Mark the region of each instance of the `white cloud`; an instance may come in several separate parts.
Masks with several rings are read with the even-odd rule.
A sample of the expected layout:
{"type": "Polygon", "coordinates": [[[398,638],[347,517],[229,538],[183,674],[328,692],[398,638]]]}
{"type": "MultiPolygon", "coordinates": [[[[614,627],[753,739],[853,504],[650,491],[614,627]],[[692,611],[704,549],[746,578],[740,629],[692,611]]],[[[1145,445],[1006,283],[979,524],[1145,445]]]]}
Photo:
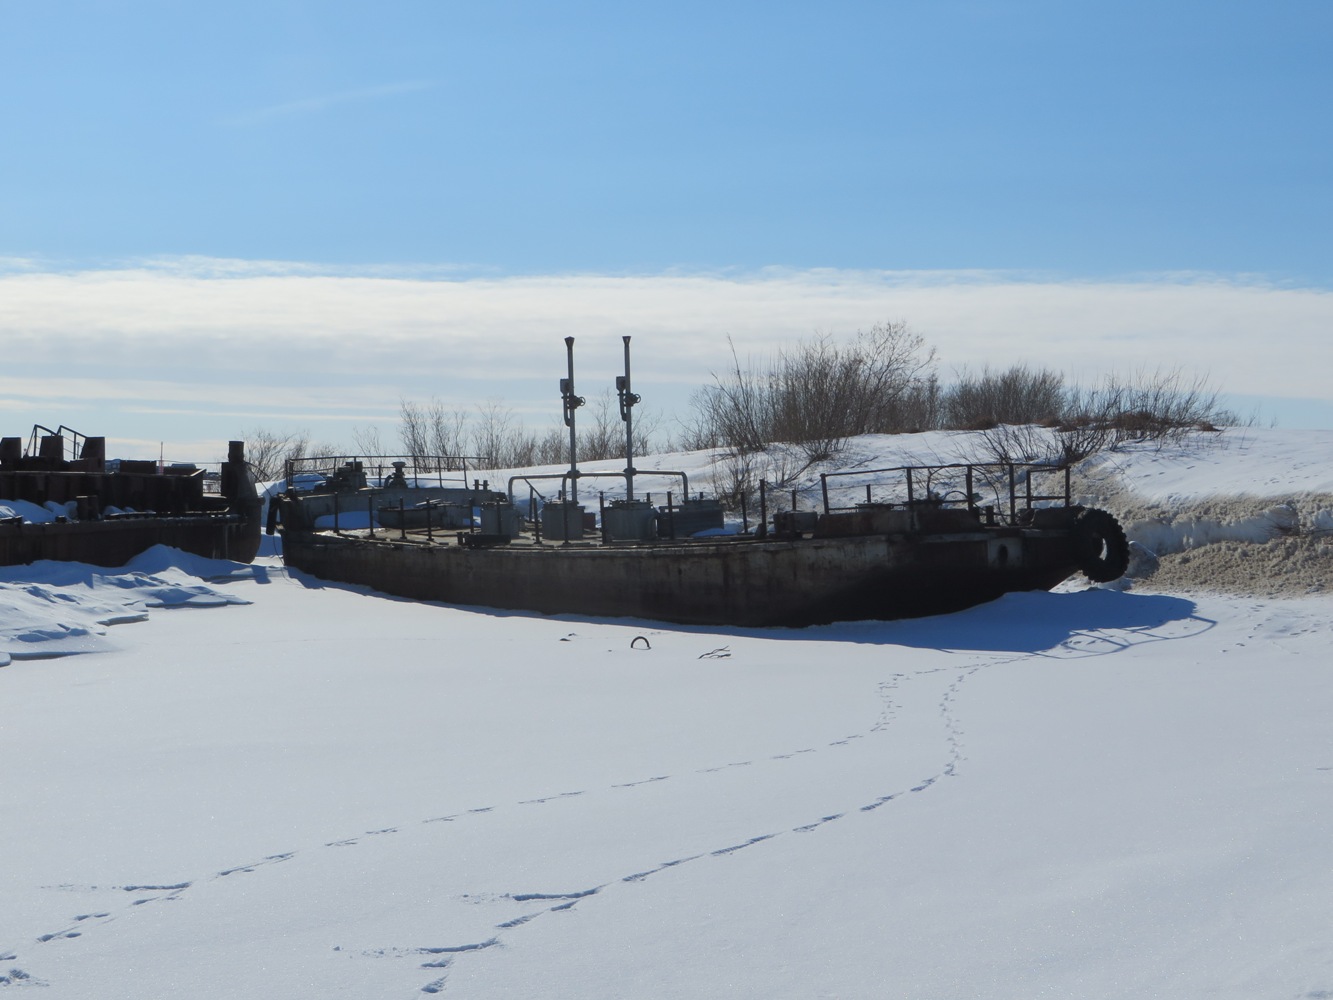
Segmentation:
{"type": "Polygon", "coordinates": [[[38,402],[56,390],[40,384],[82,362],[98,372],[59,394],[118,408],[135,399],[170,408],[180,398],[201,412],[270,414],[306,414],[305,420],[396,412],[399,398],[438,395],[466,406],[494,394],[539,413],[563,367],[565,335],[578,338],[580,390],[593,394],[620,369],[620,335],[634,335],[636,385],[682,395],[728,363],[727,336],[744,357],[819,331],[841,337],[884,320],[904,319],[938,349],[943,369],[1022,362],[1056,368],[1082,379],[1163,367],[1207,375],[1216,388],[1246,396],[1329,399],[1333,294],[1322,289],[1284,288],[1258,281],[1187,275],[1094,282],[975,272],[766,271],[740,274],[457,276],[445,269],[388,274],[382,269],[338,271],[316,266],[188,259],[106,269],[68,272],[16,270],[0,277],[0,343],[8,360],[0,392],[38,402]]]}

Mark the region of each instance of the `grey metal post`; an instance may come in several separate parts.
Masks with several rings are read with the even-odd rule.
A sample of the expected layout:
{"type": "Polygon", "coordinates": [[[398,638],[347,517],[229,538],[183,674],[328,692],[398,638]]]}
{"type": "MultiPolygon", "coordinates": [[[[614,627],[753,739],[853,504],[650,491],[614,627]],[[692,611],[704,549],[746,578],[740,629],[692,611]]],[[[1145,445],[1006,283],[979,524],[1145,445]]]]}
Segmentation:
{"type": "Polygon", "coordinates": [[[626,335],[622,337],[624,345],[624,375],[616,379],[621,420],[625,422],[626,434],[625,456],[626,460],[626,500],[634,500],[633,478],[635,471],[633,464],[633,452],[632,407],[640,401],[641,397],[631,391],[630,336],[626,335]]]}
{"type": "Polygon", "coordinates": [[[571,482],[569,499],[571,503],[577,504],[577,492],[578,472],[576,454],[576,439],[575,412],[578,407],[584,404],[585,400],[575,394],[573,356],[574,336],[564,338],[567,348],[568,377],[559,382],[562,396],[564,422],[569,429],[570,469],[569,477],[571,482]]]}

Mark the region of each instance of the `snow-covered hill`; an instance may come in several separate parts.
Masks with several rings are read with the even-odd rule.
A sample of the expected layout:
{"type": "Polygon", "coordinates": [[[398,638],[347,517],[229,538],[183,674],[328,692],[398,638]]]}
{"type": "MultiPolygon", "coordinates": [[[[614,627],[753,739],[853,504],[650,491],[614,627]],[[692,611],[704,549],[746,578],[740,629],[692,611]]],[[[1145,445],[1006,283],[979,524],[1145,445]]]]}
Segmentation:
{"type": "MultiPolygon", "coordinates": [[[[1333,995],[1333,851],[1325,831],[1333,771],[1327,589],[1282,599],[1204,589],[1212,580],[1170,582],[1172,560],[1198,567],[1213,546],[1246,546],[1256,567],[1284,545],[1310,546],[1318,570],[1333,490],[1333,433],[1241,430],[1180,450],[1112,452],[1078,486],[1156,534],[1164,568],[1129,587],[1014,595],[955,616],[788,631],[684,628],[637,621],[551,618],[413,603],[289,574],[272,556],[246,568],[155,550],[121,572],[50,564],[0,570],[0,728],[5,793],[0,811],[0,989],[39,988],[53,998],[568,997],[1309,998],[1333,995]]],[[[959,435],[860,439],[852,459],[878,465],[958,459],[959,435]]],[[[709,488],[704,458],[668,455],[657,460],[709,488]]]]}

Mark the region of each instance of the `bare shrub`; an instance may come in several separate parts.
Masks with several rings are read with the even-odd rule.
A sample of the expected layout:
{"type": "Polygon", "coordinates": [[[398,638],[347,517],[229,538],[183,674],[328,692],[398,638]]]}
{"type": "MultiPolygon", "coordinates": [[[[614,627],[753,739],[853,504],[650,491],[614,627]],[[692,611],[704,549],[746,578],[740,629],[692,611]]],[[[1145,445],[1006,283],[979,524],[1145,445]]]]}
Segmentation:
{"type": "Polygon", "coordinates": [[[922,387],[934,362],[934,352],[902,322],[894,322],[859,331],[851,343],[839,344],[826,335],[778,351],[764,370],[742,366],[733,346],[731,371],[696,393],[693,400],[701,427],[699,437],[714,440],[722,447],[742,452],[757,451],[777,441],[800,444],[811,462],[823,460],[840,451],[850,436],[899,429],[898,419],[909,400],[918,411],[931,394],[922,387]]]}
{"type": "MultiPolygon", "coordinates": [[[[959,407],[951,412],[976,421],[988,458],[1001,462],[1033,462],[1067,468],[1101,451],[1136,443],[1178,444],[1197,432],[1216,432],[1220,426],[1235,425],[1237,417],[1221,406],[1219,393],[1200,378],[1188,379],[1178,370],[1142,373],[1129,380],[1110,375],[1097,389],[1064,388],[1061,380],[1058,384],[1063,401],[1062,408],[1049,416],[1035,417],[1042,409],[1015,410],[1013,416],[1026,415],[1027,421],[995,421],[990,406],[959,407]]],[[[1042,380],[1014,379],[1030,402],[1042,399],[1043,388],[1054,391],[1058,377],[1046,371],[1042,380]]],[[[961,400],[985,399],[989,394],[975,391],[975,383],[958,395],[961,400]]],[[[1025,369],[1010,369],[1010,373],[1035,374],[1025,369]]]]}
{"type": "Polygon", "coordinates": [[[441,456],[461,456],[466,453],[470,430],[467,411],[461,408],[448,409],[437,400],[432,400],[428,413],[430,446],[434,454],[441,456]]]}
{"type": "Polygon", "coordinates": [[[633,426],[633,449],[635,455],[648,455],[656,453],[660,450],[671,450],[667,448],[658,449],[659,441],[658,436],[663,420],[660,414],[652,410],[639,408],[634,417],[633,426]]]}
{"type": "Polygon", "coordinates": [[[472,432],[473,452],[480,462],[490,468],[511,468],[533,465],[537,446],[537,437],[520,426],[515,425],[513,411],[497,398],[492,398],[477,406],[477,420],[472,432]]]}
{"type": "Polygon", "coordinates": [[[729,449],[716,456],[711,472],[711,483],[714,494],[727,510],[738,510],[757,489],[759,478],[756,468],[755,453],[738,449],[729,449]]]}
{"type": "Polygon", "coordinates": [[[1186,378],[1179,369],[1138,374],[1130,383],[1109,377],[1103,390],[1113,414],[1112,425],[1115,432],[1112,447],[1127,442],[1156,441],[1178,441],[1193,431],[1237,423],[1236,415],[1221,406],[1219,392],[1208,385],[1203,377],[1186,378]]]}
{"type": "Polygon", "coordinates": [[[1102,450],[1109,440],[1109,433],[1105,428],[1090,424],[1052,427],[1035,424],[1000,424],[982,430],[980,436],[983,443],[983,450],[988,460],[1000,463],[1021,463],[1047,465],[1057,468],[1070,467],[1102,450]]]}
{"type": "Polygon", "coordinates": [[[270,482],[285,475],[285,464],[287,460],[305,455],[309,444],[308,431],[282,433],[262,428],[253,428],[243,433],[247,461],[257,482],[270,482]]]}
{"type": "Polygon", "coordinates": [[[706,390],[696,390],[691,399],[690,419],[686,421],[677,419],[678,436],[675,437],[670,450],[699,451],[718,448],[722,445],[715,422],[711,420],[706,401],[702,397],[706,390]]]}
{"type": "MultiPolygon", "coordinates": [[[[518,422],[513,410],[497,397],[476,406],[475,414],[461,408],[450,408],[436,398],[425,404],[405,399],[400,404],[400,436],[404,454],[418,461],[436,456],[451,457],[469,456],[490,468],[512,468],[568,463],[568,431],[561,422],[543,431],[535,431],[518,422]]],[[[619,457],[624,451],[624,429],[609,389],[598,397],[579,426],[578,444],[580,461],[593,461],[619,457]]],[[[652,436],[661,422],[658,416],[641,412],[634,423],[636,453],[649,454],[653,445],[652,436]]],[[[367,442],[378,444],[378,433],[358,436],[358,446],[367,454],[382,453],[383,449],[362,447],[367,442]]]]}
{"type": "Polygon", "coordinates": [[[358,426],[353,428],[352,435],[354,448],[362,455],[382,455],[386,453],[380,434],[379,428],[373,425],[365,428],[358,426]]]}
{"type": "Polygon", "coordinates": [[[403,452],[419,463],[431,454],[429,432],[428,415],[421,405],[404,398],[400,400],[400,433],[403,452]]]}
{"type": "Polygon", "coordinates": [[[699,418],[699,438],[707,438],[736,451],[745,452],[760,450],[767,444],[772,427],[771,408],[773,394],[766,378],[752,369],[743,369],[732,342],[727,338],[732,354],[732,369],[725,378],[713,373],[714,383],[695,392],[692,403],[699,418]]]}
{"type": "Polygon", "coordinates": [[[1138,374],[1131,379],[1109,375],[1098,388],[1072,392],[1062,420],[1063,427],[1098,427],[1106,436],[1106,447],[1115,448],[1131,443],[1155,442],[1159,444],[1178,443],[1192,434],[1238,423],[1237,415],[1221,406],[1220,394],[1201,377],[1188,378],[1178,369],[1138,374]]]}
{"type": "Polygon", "coordinates": [[[554,426],[550,427],[547,432],[536,439],[536,447],[531,465],[555,465],[567,462],[568,442],[567,428],[561,422],[557,422],[554,426]]]}
{"type": "Polygon", "coordinates": [[[595,461],[613,458],[624,453],[623,428],[618,411],[613,414],[612,405],[612,395],[610,389],[604,389],[592,405],[591,422],[585,417],[580,425],[577,443],[580,461],[595,461]]]}
{"type": "Polygon", "coordinates": [[[917,433],[938,428],[942,423],[944,396],[937,376],[932,373],[925,377],[914,381],[900,394],[886,405],[886,410],[877,431],[893,433],[917,433]]]}
{"type": "Polygon", "coordinates": [[[1034,369],[1024,365],[1015,365],[1003,371],[993,371],[987,367],[977,374],[964,371],[945,394],[942,407],[944,426],[955,429],[985,429],[1007,424],[1053,423],[1065,412],[1067,396],[1063,375],[1048,369],[1034,369]]]}

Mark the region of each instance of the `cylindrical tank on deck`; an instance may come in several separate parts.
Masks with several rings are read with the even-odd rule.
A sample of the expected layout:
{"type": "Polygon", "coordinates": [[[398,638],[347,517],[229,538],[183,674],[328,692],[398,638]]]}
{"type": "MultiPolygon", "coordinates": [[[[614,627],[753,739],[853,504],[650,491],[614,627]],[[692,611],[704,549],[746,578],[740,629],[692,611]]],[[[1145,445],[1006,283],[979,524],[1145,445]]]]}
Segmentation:
{"type": "Polygon", "coordinates": [[[721,529],[724,525],[724,513],[719,500],[699,498],[694,500],[686,500],[671,507],[659,506],[657,516],[657,532],[660,537],[685,538],[702,531],[721,529]]]}
{"type": "Polygon", "coordinates": [[[584,526],[584,509],[582,505],[565,500],[555,500],[546,502],[541,511],[542,537],[553,540],[574,540],[583,538],[584,526]]]}
{"type": "Polygon", "coordinates": [[[519,520],[516,509],[509,503],[488,503],[480,506],[479,530],[484,535],[515,537],[519,534],[519,520]]]}
{"type": "Polygon", "coordinates": [[[604,535],[608,541],[648,541],[656,537],[656,513],[651,503],[645,500],[617,500],[609,503],[603,510],[602,514],[604,535]]]}

